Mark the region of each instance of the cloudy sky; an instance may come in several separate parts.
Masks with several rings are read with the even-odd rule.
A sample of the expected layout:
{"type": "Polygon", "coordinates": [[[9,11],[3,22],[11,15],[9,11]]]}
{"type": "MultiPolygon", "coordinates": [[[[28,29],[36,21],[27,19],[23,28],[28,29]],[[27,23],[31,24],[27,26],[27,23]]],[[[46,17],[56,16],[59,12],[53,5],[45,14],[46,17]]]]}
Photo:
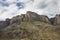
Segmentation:
{"type": "Polygon", "coordinates": [[[25,11],[32,11],[37,13],[41,15],[46,15],[50,18],[55,16],[55,15],[60,13],[60,0],[0,0],[0,20],[5,20],[6,18],[10,18],[17,15],[24,14],[27,12],[25,11]]]}

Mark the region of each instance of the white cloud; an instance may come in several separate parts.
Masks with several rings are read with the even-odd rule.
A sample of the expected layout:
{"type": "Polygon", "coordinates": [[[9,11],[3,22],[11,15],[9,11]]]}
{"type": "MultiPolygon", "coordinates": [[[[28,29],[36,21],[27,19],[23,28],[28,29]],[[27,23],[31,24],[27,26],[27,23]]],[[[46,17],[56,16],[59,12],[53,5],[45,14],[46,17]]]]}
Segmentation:
{"type": "Polygon", "coordinates": [[[3,20],[7,18],[10,18],[18,14],[17,10],[18,12],[18,7],[17,9],[16,5],[13,4],[8,7],[5,7],[5,8],[7,11],[2,12],[4,9],[1,11],[0,19],[4,19],[3,20]]]}
{"type": "MultiPolygon", "coordinates": [[[[4,7],[0,5],[0,16],[1,14],[0,19],[4,19],[9,17],[10,18],[19,14],[23,14],[21,13],[25,14],[27,10],[28,11],[32,11],[42,15],[42,14],[45,15],[46,15],[51,18],[52,16],[53,18],[56,14],[60,14],[60,0],[17,0],[19,1],[15,0],[6,0],[7,3],[8,1],[9,6],[8,7],[4,7]],[[24,4],[24,8],[18,10],[18,6],[17,8],[16,3],[18,3],[19,2],[23,2],[24,4]]],[[[1,2],[1,1],[0,0],[0,2],[1,2]]]]}
{"type": "Polygon", "coordinates": [[[7,2],[12,3],[18,1],[16,0],[6,0],[7,2]]]}

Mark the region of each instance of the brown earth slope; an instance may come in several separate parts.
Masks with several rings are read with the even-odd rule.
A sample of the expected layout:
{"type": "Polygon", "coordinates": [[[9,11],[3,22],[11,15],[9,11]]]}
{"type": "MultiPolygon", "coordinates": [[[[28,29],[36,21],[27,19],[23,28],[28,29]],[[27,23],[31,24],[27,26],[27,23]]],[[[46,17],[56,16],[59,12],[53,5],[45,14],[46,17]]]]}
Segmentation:
{"type": "Polygon", "coordinates": [[[9,26],[5,28],[1,31],[0,32],[0,38],[2,39],[3,38],[7,40],[9,39],[10,40],[14,39],[15,40],[15,39],[18,40],[18,39],[21,40],[60,40],[60,27],[55,25],[54,26],[49,24],[37,21],[35,22],[21,22],[21,24],[17,25],[16,24],[16,23],[9,26]]]}

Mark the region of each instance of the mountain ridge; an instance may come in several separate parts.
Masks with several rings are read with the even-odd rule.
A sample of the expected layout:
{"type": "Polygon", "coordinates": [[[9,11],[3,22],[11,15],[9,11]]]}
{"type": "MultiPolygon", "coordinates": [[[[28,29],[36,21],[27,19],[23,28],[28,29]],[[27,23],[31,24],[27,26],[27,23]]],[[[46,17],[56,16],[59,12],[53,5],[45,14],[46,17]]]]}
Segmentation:
{"type": "Polygon", "coordinates": [[[43,15],[38,15],[38,14],[34,12],[29,11],[25,14],[22,14],[14,17],[11,19],[7,18],[6,21],[4,21],[0,22],[0,39],[2,40],[60,40],[60,20],[59,22],[60,18],[59,20],[60,16],[58,15],[54,18],[49,19],[47,16],[43,15]],[[5,39],[3,39],[3,38],[4,38],[5,39]]]}
{"type": "MultiPolygon", "coordinates": [[[[26,14],[23,14],[16,16],[10,19],[8,18],[6,19],[6,21],[2,21],[2,23],[0,23],[1,25],[0,26],[2,26],[4,23],[8,26],[10,24],[17,22],[18,24],[19,22],[25,22],[26,21],[28,22],[28,21],[41,21],[41,22],[49,23],[49,24],[60,24],[60,21],[59,21],[60,16],[59,15],[56,15],[56,17],[53,18],[49,18],[46,16],[45,15],[40,15],[34,12],[31,12],[31,11],[27,11],[27,13],[26,14]],[[5,23],[5,22],[7,22],[5,23]],[[8,23],[6,24],[6,23],[8,23]],[[8,25],[7,25],[8,24],[8,25]]],[[[0,22],[1,22],[1,21],[0,22]]]]}

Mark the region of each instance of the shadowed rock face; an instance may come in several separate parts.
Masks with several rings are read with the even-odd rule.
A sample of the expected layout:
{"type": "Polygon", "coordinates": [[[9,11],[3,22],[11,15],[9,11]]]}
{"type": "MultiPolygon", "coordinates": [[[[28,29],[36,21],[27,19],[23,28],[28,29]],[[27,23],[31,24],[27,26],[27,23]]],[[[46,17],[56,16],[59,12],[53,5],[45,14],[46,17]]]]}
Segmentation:
{"type": "Polygon", "coordinates": [[[9,25],[9,22],[7,21],[0,21],[0,29],[1,29],[9,25]]]}
{"type": "Polygon", "coordinates": [[[9,25],[10,25],[10,19],[7,18],[6,21],[0,21],[0,29],[1,29],[9,25]]]}
{"type": "Polygon", "coordinates": [[[51,18],[50,20],[50,24],[56,24],[56,18],[51,18]]]}
{"type": "Polygon", "coordinates": [[[56,17],[48,19],[50,20],[50,24],[60,24],[60,15],[56,15],[56,17]]]}
{"type": "Polygon", "coordinates": [[[50,23],[53,24],[60,24],[60,15],[56,15],[56,17],[50,19],[50,23]]]}

